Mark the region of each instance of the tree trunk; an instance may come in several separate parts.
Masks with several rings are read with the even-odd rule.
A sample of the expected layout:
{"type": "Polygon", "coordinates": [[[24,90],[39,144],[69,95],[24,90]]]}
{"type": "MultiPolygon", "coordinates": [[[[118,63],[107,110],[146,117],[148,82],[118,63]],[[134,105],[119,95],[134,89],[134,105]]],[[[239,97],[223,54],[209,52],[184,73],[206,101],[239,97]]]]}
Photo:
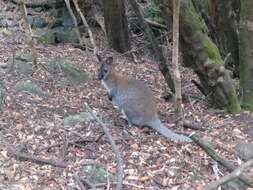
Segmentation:
{"type": "Polygon", "coordinates": [[[213,26],[218,39],[216,44],[222,52],[222,56],[225,57],[229,53],[231,53],[231,58],[228,62],[228,66],[232,69],[236,77],[237,76],[239,75],[239,45],[238,32],[239,12],[240,4],[239,0],[225,0],[221,1],[217,0],[209,0],[209,12],[210,24],[213,26]]]}
{"type": "MultiPolygon", "coordinates": [[[[236,113],[240,111],[240,105],[238,100],[236,94],[229,72],[224,68],[222,59],[219,51],[217,47],[208,36],[208,29],[206,25],[203,20],[199,16],[196,11],[191,0],[181,0],[180,21],[180,40],[181,50],[183,53],[184,64],[187,66],[192,68],[199,77],[202,86],[205,90],[205,94],[210,98],[217,107],[221,108],[225,108],[228,112],[236,113]]],[[[159,4],[162,10],[167,17],[171,16],[172,11],[172,0],[156,0],[159,4]]]]}
{"type": "Polygon", "coordinates": [[[251,0],[241,0],[240,22],[240,35],[239,33],[240,39],[240,47],[239,45],[240,53],[240,83],[242,90],[242,106],[246,109],[253,111],[253,10],[252,12],[253,6],[253,1],[251,0]]]}
{"type": "Polygon", "coordinates": [[[130,50],[130,43],[128,30],[127,19],[125,13],[125,7],[124,0],[103,0],[104,18],[105,25],[108,42],[110,47],[119,52],[122,53],[127,51],[130,50]]]}
{"type": "Polygon", "coordinates": [[[173,0],[173,43],[172,62],[172,66],[174,78],[175,92],[175,109],[179,120],[180,119],[184,119],[183,114],[182,100],[181,83],[181,78],[178,65],[179,57],[179,20],[180,4],[180,0],[173,0]]]}

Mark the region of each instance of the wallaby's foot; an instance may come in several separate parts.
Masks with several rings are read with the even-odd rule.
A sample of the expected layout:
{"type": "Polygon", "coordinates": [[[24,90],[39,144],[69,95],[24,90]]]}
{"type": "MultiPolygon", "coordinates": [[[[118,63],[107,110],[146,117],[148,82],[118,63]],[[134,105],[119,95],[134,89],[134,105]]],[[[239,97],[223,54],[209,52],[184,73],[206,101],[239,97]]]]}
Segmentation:
{"type": "Polygon", "coordinates": [[[125,123],[128,124],[129,127],[132,127],[133,126],[129,121],[127,117],[124,115],[119,116],[119,118],[123,120],[124,120],[125,123]]]}

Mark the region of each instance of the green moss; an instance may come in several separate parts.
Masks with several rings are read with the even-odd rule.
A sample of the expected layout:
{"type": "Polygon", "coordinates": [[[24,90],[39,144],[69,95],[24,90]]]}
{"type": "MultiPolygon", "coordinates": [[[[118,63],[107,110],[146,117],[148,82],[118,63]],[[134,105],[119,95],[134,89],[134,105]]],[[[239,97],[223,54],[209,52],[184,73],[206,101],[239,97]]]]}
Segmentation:
{"type": "Polygon", "coordinates": [[[204,37],[203,43],[204,47],[204,49],[205,53],[209,56],[208,57],[214,61],[214,63],[219,64],[223,63],[222,62],[221,55],[220,57],[219,49],[217,47],[210,39],[206,34],[204,37]]]}
{"type": "Polygon", "coordinates": [[[240,112],[241,110],[240,104],[239,104],[235,90],[234,89],[228,92],[228,101],[227,110],[231,113],[235,114],[240,112]]]}
{"type": "Polygon", "coordinates": [[[201,31],[205,33],[208,32],[208,28],[205,23],[204,21],[199,15],[196,11],[196,10],[193,5],[192,1],[190,1],[186,0],[188,1],[183,3],[182,4],[184,10],[180,12],[183,14],[189,15],[185,17],[187,20],[186,22],[189,23],[191,23],[191,25],[194,29],[192,30],[197,31],[201,31]]]}
{"type": "Polygon", "coordinates": [[[242,105],[241,105],[244,110],[249,110],[247,111],[253,112],[253,104],[247,103],[242,103],[242,105]]]}
{"type": "Polygon", "coordinates": [[[153,20],[158,21],[162,21],[162,18],[161,11],[157,5],[152,1],[151,2],[147,8],[144,13],[145,17],[151,18],[153,20]]]}

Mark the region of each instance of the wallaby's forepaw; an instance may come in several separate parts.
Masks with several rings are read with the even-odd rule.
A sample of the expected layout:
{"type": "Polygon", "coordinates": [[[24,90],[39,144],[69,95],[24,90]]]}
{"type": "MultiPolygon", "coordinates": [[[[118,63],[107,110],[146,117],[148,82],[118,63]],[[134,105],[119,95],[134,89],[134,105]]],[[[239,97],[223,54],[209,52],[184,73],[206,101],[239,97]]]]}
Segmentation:
{"type": "Polygon", "coordinates": [[[108,96],[109,101],[112,101],[113,96],[109,93],[108,96]]]}

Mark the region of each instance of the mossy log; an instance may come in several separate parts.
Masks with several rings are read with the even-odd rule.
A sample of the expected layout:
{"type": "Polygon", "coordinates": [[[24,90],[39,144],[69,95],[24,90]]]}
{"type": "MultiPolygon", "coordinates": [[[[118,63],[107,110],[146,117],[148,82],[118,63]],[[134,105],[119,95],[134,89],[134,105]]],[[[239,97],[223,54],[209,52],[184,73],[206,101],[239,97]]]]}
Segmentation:
{"type": "MultiPolygon", "coordinates": [[[[208,35],[208,29],[204,21],[198,14],[195,9],[191,0],[181,0],[180,21],[180,44],[185,66],[192,68],[199,78],[202,86],[208,96],[212,102],[216,107],[223,108],[229,112],[236,113],[240,111],[240,106],[232,80],[229,71],[224,68],[223,61],[220,54],[219,50],[215,44],[208,35]]],[[[156,0],[156,3],[158,3],[164,15],[168,17],[172,17],[172,0],[156,0]]]]}

